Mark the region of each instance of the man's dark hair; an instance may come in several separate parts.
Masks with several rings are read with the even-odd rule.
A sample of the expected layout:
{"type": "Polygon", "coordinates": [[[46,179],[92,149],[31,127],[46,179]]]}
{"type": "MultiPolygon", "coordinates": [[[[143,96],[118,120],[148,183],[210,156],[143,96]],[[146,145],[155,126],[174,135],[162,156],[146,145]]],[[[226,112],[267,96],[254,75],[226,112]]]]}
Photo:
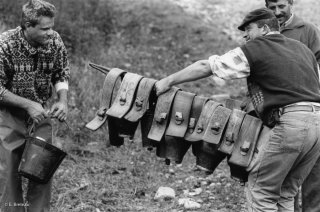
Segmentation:
{"type": "MultiPolygon", "coordinates": [[[[268,8],[268,3],[270,2],[274,2],[272,3],[279,1],[277,0],[265,0],[265,4],[268,8]]],[[[292,5],[293,4],[293,0],[287,0],[288,2],[288,3],[292,5]]]]}
{"type": "Polygon", "coordinates": [[[268,19],[263,19],[253,22],[256,23],[259,28],[263,27],[265,25],[269,26],[270,30],[273,31],[279,31],[280,29],[279,23],[277,19],[278,18],[272,18],[268,19]]]}
{"type": "Polygon", "coordinates": [[[37,25],[39,22],[39,17],[43,16],[52,18],[55,16],[56,10],[55,6],[50,3],[47,2],[42,0],[30,0],[24,5],[23,6],[22,10],[21,25],[22,29],[25,29],[26,27],[26,23],[28,22],[33,26],[37,25]]]}

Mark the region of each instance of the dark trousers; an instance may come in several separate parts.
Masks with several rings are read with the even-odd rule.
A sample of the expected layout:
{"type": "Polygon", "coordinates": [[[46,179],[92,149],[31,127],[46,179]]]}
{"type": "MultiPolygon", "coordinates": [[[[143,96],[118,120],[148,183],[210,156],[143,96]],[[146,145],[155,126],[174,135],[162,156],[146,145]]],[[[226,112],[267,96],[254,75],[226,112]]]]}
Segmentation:
{"type": "Polygon", "coordinates": [[[28,136],[28,115],[24,110],[16,108],[9,108],[0,106],[0,191],[1,199],[0,204],[1,212],[48,212],[50,207],[51,187],[51,181],[46,184],[39,184],[32,181],[29,181],[27,188],[26,199],[23,198],[22,179],[18,172],[18,168],[22,155],[26,136],[28,136]]]}

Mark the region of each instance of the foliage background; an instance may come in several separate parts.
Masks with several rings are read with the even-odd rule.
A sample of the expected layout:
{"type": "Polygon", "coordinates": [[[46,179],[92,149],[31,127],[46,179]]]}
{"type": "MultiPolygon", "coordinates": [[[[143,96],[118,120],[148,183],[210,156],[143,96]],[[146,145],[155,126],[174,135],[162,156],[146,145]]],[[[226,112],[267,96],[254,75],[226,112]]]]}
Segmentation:
{"type": "MultiPolygon", "coordinates": [[[[241,34],[235,30],[245,13],[255,8],[264,6],[264,1],[257,0],[124,0],[49,0],[59,9],[54,28],[60,33],[68,49],[71,63],[72,77],[70,84],[69,103],[70,112],[68,122],[72,129],[66,128],[63,124],[57,123],[55,133],[57,137],[55,144],[66,150],[68,155],[55,175],[53,191],[52,212],[101,211],[185,211],[177,202],[177,197],[188,197],[188,192],[196,188],[202,188],[204,192],[192,198],[203,205],[199,211],[244,211],[244,189],[235,181],[230,179],[228,167],[224,161],[212,175],[207,175],[196,169],[194,156],[189,151],[181,166],[172,165],[166,166],[162,159],[157,158],[154,150],[150,152],[142,148],[138,131],[133,142],[127,141],[121,148],[107,147],[107,128],[94,132],[85,129],[84,125],[93,118],[99,104],[99,94],[104,78],[102,74],[91,69],[87,65],[89,61],[110,67],[116,67],[148,77],[159,79],[184,67],[200,59],[207,58],[213,54],[220,54],[241,44],[241,34]],[[169,186],[175,189],[177,196],[174,200],[157,202],[152,199],[159,186],[169,186]]],[[[181,85],[182,89],[205,96],[224,97],[241,98],[246,91],[244,80],[226,82],[222,86],[208,79],[181,85]]],[[[20,19],[20,9],[25,0],[0,0],[0,32],[18,26],[20,19]]],[[[296,13],[318,25],[319,15],[320,2],[315,0],[296,0],[296,13]]]]}

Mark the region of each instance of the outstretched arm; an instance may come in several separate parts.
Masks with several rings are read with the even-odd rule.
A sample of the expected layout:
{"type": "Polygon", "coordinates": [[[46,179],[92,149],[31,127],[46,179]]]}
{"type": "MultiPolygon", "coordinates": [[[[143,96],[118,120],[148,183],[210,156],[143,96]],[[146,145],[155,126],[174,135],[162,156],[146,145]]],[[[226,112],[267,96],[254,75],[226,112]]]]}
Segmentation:
{"type": "Polygon", "coordinates": [[[177,72],[162,79],[155,84],[156,91],[157,95],[159,95],[165,92],[171,88],[172,86],[186,82],[194,81],[203,78],[207,77],[212,75],[212,73],[209,62],[208,60],[200,60],[183,69],[182,70],[177,72]]]}
{"type": "Polygon", "coordinates": [[[181,70],[157,82],[155,86],[156,88],[157,96],[167,91],[173,86],[181,83],[193,81],[213,75],[213,76],[221,78],[226,80],[233,79],[238,79],[248,77],[250,74],[250,68],[246,57],[240,47],[238,47],[220,56],[216,55],[210,56],[208,60],[200,60],[181,70]]]}

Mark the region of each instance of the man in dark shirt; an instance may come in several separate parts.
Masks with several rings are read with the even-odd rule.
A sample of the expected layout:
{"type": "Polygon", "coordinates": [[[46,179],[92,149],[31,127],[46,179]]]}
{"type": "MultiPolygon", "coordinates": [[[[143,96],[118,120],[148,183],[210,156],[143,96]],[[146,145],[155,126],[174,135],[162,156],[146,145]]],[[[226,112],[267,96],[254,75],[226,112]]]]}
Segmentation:
{"type": "MultiPolygon", "coordinates": [[[[280,32],[287,37],[297,40],[305,44],[315,55],[319,65],[320,63],[320,34],[319,30],[316,26],[311,23],[305,21],[293,13],[293,0],[265,0],[266,7],[272,10],[275,14],[278,19],[280,26],[280,32]]],[[[320,157],[319,159],[309,175],[306,179],[302,186],[302,208],[303,212],[320,211],[320,204],[319,206],[320,198],[320,157]]],[[[299,206],[297,201],[295,206],[297,211],[299,206]]]]}
{"type": "Polygon", "coordinates": [[[293,211],[293,200],[301,184],[313,167],[319,155],[320,145],[320,137],[318,128],[320,121],[320,86],[317,61],[313,53],[306,46],[299,42],[281,35],[279,31],[279,25],[277,19],[271,10],[263,8],[250,12],[244,19],[239,29],[245,32],[245,37],[248,42],[244,45],[234,49],[221,56],[213,55],[207,60],[198,61],[182,70],[159,81],[155,85],[158,95],[164,93],[174,85],[214,75],[224,79],[248,78],[248,90],[256,111],[265,124],[272,128],[269,138],[263,143],[252,164],[248,179],[247,194],[248,211],[293,211]]]}
{"type": "Polygon", "coordinates": [[[17,172],[20,161],[25,139],[28,135],[28,131],[33,124],[38,124],[46,120],[51,124],[50,118],[56,118],[62,121],[66,121],[67,111],[67,96],[69,75],[70,75],[66,49],[58,33],[52,30],[54,24],[55,8],[52,4],[41,0],[32,0],[25,4],[22,9],[22,17],[21,26],[3,33],[0,36],[0,149],[1,153],[0,158],[0,194],[2,194],[0,205],[2,212],[19,212],[25,211],[25,205],[29,211],[36,212],[49,211],[50,203],[51,183],[45,184],[38,184],[29,180],[27,196],[24,202],[23,197],[21,178],[17,172]],[[47,102],[52,94],[52,85],[54,86],[59,100],[53,104],[51,108],[47,108],[47,102]]]}

